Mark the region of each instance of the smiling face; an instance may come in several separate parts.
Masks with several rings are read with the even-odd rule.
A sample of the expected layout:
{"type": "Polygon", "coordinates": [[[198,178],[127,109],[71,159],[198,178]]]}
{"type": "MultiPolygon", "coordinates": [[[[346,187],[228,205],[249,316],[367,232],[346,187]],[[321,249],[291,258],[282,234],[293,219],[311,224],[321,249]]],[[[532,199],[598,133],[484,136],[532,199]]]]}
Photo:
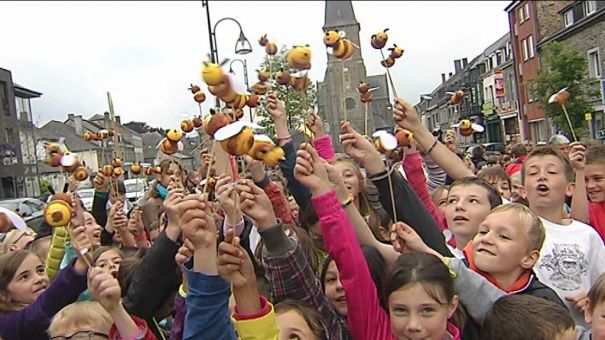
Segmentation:
{"type": "Polygon", "coordinates": [[[356,166],[346,161],[340,161],[333,164],[337,170],[341,172],[343,179],[349,193],[350,194],[355,197],[360,193],[360,189],[362,184],[362,180],[359,176],[358,170],[356,166]]]}
{"type": "Polygon", "coordinates": [[[438,301],[429,295],[421,283],[413,283],[405,286],[395,291],[389,295],[388,300],[389,313],[392,333],[398,339],[402,339],[413,340],[417,339],[430,340],[441,340],[446,338],[446,333],[447,321],[455,311],[457,307],[457,296],[453,299],[452,303],[448,303],[445,298],[440,298],[444,301],[438,301]]]}
{"type": "Polygon", "coordinates": [[[479,227],[477,234],[472,241],[473,258],[478,269],[493,276],[502,288],[508,288],[512,282],[516,281],[524,271],[531,269],[539,257],[539,250],[529,251],[529,230],[530,226],[527,218],[520,216],[519,212],[512,210],[490,213],[479,227]]]}
{"type": "Polygon", "coordinates": [[[445,211],[445,215],[448,227],[456,237],[456,240],[462,243],[457,245],[461,249],[474,237],[480,224],[488,214],[491,209],[487,189],[475,184],[457,185],[452,187],[449,192],[447,205],[445,211]]]}
{"type": "Polygon", "coordinates": [[[339,275],[338,270],[334,261],[331,261],[328,266],[324,281],[325,289],[325,294],[328,299],[334,308],[339,314],[343,316],[347,315],[347,309],[345,293],[342,285],[339,279],[339,275]]]}
{"type": "Polygon", "coordinates": [[[100,268],[111,274],[116,278],[122,258],[116,251],[112,249],[105,252],[100,255],[94,264],[95,266],[100,268]]]}
{"type": "Polygon", "coordinates": [[[49,281],[45,271],[45,266],[41,259],[32,253],[30,253],[25,258],[15,273],[4,294],[6,294],[5,299],[14,302],[29,305],[47,288],[49,281]]]}
{"type": "Polygon", "coordinates": [[[524,185],[528,201],[532,209],[551,208],[555,207],[560,210],[566,198],[566,194],[572,196],[574,187],[573,183],[569,183],[566,178],[565,171],[565,166],[559,158],[553,155],[537,155],[527,159],[524,165],[525,171],[524,185]]]}
{"type": "Polygon", "coordinates": [[[589,200],[593,203],[600,203],[605,202],[605,164],[599,163],[595,163],[591,164],[586,164],[585,169],[585,178],[589,200]]]}
{"type": "Polygon", "coordinates": [[[279,328],[279,340],[288,340],[292,339],[307,340],[318,340],[302,315],[298,311],[291,309],[284,312],[278,313],[276,317],[277,324],[279,328]]]}

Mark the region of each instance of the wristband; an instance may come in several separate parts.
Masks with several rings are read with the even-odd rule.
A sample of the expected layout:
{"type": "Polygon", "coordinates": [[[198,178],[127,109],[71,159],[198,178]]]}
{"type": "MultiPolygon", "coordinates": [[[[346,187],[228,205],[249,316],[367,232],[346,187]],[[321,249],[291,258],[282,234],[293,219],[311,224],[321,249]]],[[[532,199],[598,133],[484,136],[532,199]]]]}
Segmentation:
{"type": "Polygon", "coordinates": [[[438,140],[435,136],[434,141],[428,150],[427,149],[426,155],[429,155],[435,147],[437,145],[438,141],[438,140]]]}
{"type": "Polygon", "coordinates": [[[291,135],[288,135],[284,137],[278,137],[277,140],[278,142],[287,140],[291,139],[291,135]]]}
{"type": "Polygon", "coordinates": [[[347,199],[343,202],[342,201],[341,205],[343,209],[350,205],[352,203],[353,203],[355,197],[353,195],[349,195],[347,199]]]}

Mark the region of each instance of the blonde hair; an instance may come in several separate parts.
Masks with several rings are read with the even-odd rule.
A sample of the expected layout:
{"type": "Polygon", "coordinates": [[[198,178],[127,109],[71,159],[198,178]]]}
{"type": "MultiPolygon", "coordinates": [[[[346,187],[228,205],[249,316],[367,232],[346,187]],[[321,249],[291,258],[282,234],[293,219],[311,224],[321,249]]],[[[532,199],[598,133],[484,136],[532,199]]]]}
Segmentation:
{"type": "Polygon", "coordinates": [[[528,228],[528,251],[533,251],[535,250],[540,251],[544,242],[545,236],[545,230],[542,222],[537,215],[526,206],[518,203],[510,203],[501,205],[491,210],[489,214],[511,211],[518,217],[520,223],[528,228]]]}
{"type": "Polygon", "coordinates": [[[17,239],[19,239],[24,234],[28,232],[30,232],[36,235],[36,232],[32,229],[28,227],[24,230],[17,229],[13,229],[7,233],[4,239],[0,245],[0,254],[4,254],[8,252],[11,245],[15,243],[17,239]]]}
{"type": "Polygon", "coordinates": [[[112,318],[102,306],[98,302],[92,301],[84,301],[70,304],[61,309],[53,318],[51,323],[48,329],[48,333],[51,337],[56,336],[57,333],[69,327],[80,328],[85,331],[85,327],[97,326],[97,330],[108,334],[113,322],[112,318]]]}

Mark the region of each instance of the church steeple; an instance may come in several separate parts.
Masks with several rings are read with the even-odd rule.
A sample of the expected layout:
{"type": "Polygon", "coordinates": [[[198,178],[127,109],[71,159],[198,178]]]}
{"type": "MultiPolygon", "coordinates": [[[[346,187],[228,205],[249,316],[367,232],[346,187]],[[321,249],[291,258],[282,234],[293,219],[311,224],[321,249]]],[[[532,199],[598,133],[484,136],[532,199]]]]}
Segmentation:
{"type": "Polygon", "coordinates": [[[331,1],[327,0],[325,3],[325,19],[323,29],[324,31],[328,29],[337,29],[342,26],[359,25],[358,21],[356,20],[351,1],[331,1]]]}

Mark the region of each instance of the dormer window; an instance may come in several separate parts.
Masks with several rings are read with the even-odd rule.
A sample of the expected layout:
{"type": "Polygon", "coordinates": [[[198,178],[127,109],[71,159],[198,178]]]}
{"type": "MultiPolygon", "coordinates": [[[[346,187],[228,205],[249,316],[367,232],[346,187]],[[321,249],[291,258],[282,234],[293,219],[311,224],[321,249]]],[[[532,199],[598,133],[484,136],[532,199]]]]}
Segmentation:
{"type": "Polygon", "coordinates": [[[592,14],[596,12],[596,1],[592,0],[594,1],[584,1],[583,4],[583,8],[585,16],[591,15],[592,14]]]}
{"type": "Polygon", "coordinates": [[[565,27],[569,27],[570,26],[574,23],[573,11],[574,10],[570,9],[563,13],[563,18],[565,27]]]}

